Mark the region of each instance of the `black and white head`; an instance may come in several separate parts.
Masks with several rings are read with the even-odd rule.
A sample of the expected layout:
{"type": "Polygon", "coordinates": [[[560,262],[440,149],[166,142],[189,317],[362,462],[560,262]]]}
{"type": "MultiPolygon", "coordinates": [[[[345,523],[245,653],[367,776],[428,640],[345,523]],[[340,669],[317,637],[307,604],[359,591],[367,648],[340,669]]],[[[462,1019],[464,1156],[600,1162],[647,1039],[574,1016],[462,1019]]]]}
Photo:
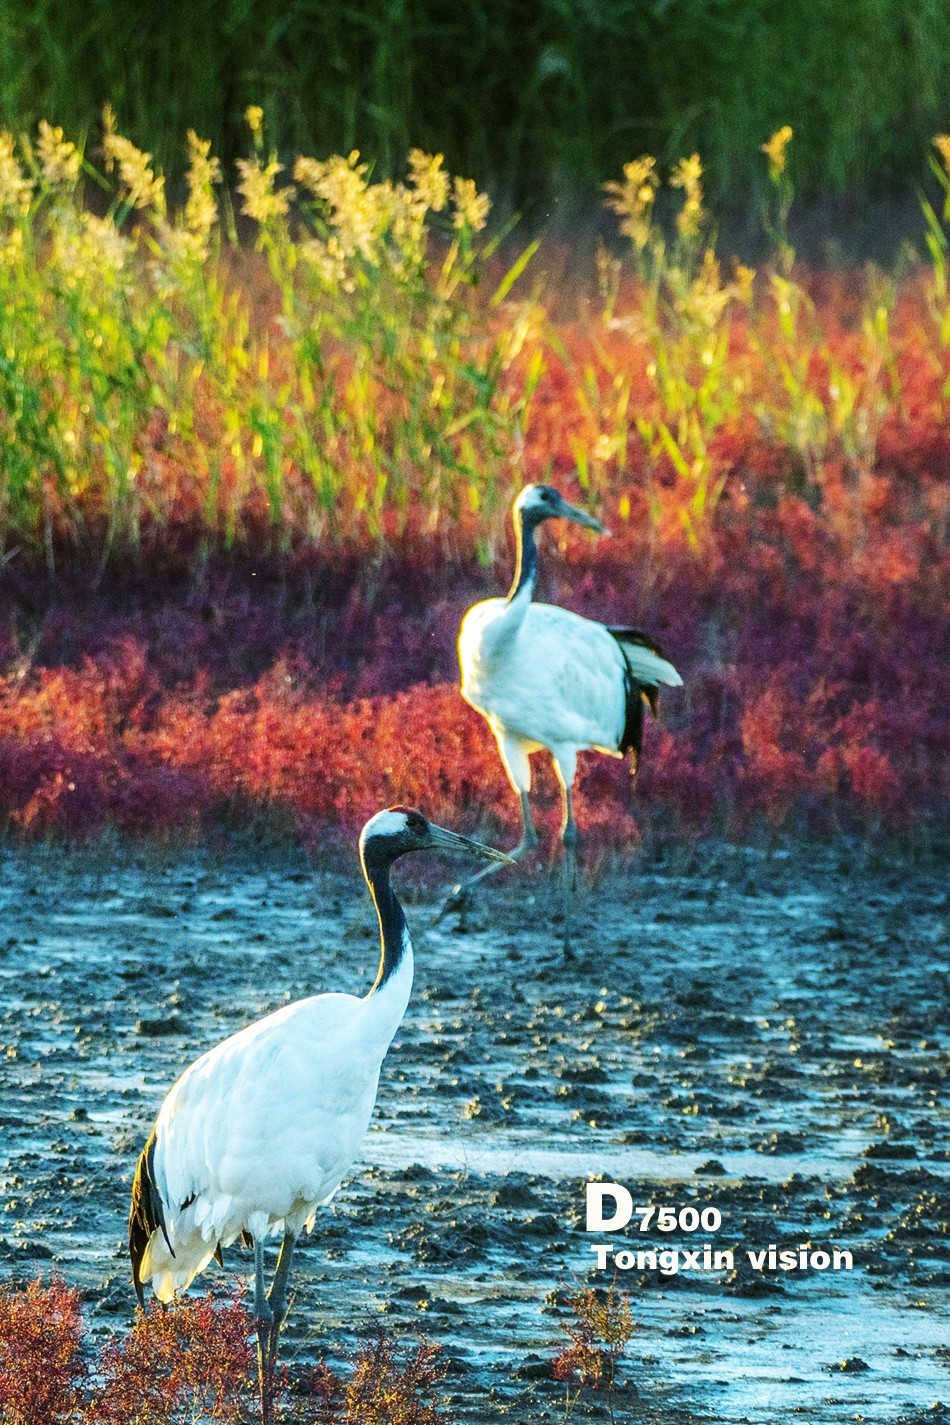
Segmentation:
{"type": "Polygon", "coordinates": [[[545,485],[531,484],[523,488],[514,502],[513,511],[515,522],[531,530],[547,519],[564,518],[600,533],[608,533],[602,523],[591,515],[567,502],[555,488],[545,485]]]}
{"type": "Polygon", "coordinates": [[[512,860],[505,853],[431,823],[417,810],[403,806],[396,806],[375,814],[364,826],[360,838],[360,853],[364,866],[388,865],[401,856],[413,851],[436,850],[463,851],[489,859],[506,862],[512,860]]]}

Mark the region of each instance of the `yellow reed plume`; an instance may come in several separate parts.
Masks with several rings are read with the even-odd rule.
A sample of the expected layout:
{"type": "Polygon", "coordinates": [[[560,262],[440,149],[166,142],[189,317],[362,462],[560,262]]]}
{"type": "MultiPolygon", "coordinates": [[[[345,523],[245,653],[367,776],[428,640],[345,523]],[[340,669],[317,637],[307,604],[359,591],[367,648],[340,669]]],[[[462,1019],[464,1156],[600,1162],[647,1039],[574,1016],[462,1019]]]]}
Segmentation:
{"type": "Polygon", "coordinates": [[[219,160],[210,153],[210,141],[199,138],[193,130],[189,130],[187,136],[189,159],[187,178],[189,193],[184,214],[186,226],[190,232],[206,240],[218,218],[218,211],[214,193],[214,185],[220,183],[222,175],[219,160]]]}
{"type": "Polygon", "coordinates": [[[117,133],[115,116],[110,104],[106,104],[103,111],[104,138],[103,143],[106,171],[110,173],[118,166],[120,181],[125,191],[126,200],[134,209],[151,210],[164,217],[165,207],[164,177],[155,174],[152,168],[151,155],[140,150],[129,140],[117,133]]]}
{"type": "Polygon", "coordinates": [[[249,159],[237,159],[237,167],[241,177],[237,187],[243,198],[242,212],[262,226],[266,226],[277,218],[286,216],[295,193],[294,186],[275,187],[276,176],[284,171],[284,166],[274,159],[265,164],[256,156],[249,159]]]}
{"type": "Polygon", "coordinates": [[[24,174],[15,153],[14,138],[9,132],[3,130],[0,134],[0,213],[15,214],[25,214],[29,209],[33,194],[33,184],[24,174]]]}
{"type": "MultiPolygon", "coordinates": [[[[346,259],[358,253],[364,260],[376,264],[379,259],[379,245],[391,221],[395,200],[394,190],[388,182],[369,186],[366,182],[367,164],[359,164],[359,152],[355,149],[345,158],[336,154],[324,162],[302,156],[296,160],[294,176],[298,184],[309,191],[326,206],[328,220],[335,233],[335,247],[326,253],[332,267],[337,267],[340,258],[346,259]]],[[[319,254],[324,250],[319,247],[315,251],[319,254]]]]}
{"type": "Polygon", "coordinates": [[[670,179],[670,186],[684,190],[684,205],[676,217],[676,225],[681,236],[688,239],[698,235],[702,226],[703,214],[702,166],[698,153],[693,153],[690,157],[679,160],[672,172],[670,179]]]}
{"type": "Polygon", "coordinates": [[[453,218],[453,225],[456,229],[474,232],[481,231],[485,226],[491,203],[487,195],[479,192],[474,181],[466,178],[454,177],[452,197],[454,211],[453,218]]]}
{"type": "Polygon", "coordinates": [[[783,125],[779,130],[775,132],[767,142],[761,145],[761,151],[766,154],[769,164],[770,178],[774,181],[784,173],[786,165],[786,150],[793,137],[793,129],[788,125],[783,125]]]}
{"type": "Polygon", "coordinates": [[[620,230],[622,234],[631,237],[636,247],[642,251],[650,238],[652,213],[658,182],[656,171],[656,160],[649,156],[643,156],[626,164],[623,169],[624,178],[622,183],[608,182],[602,186],[607,195],[606,205],[621,216],[620,230]]]}
{"type": "Polygon", "coordinates": [[[409,155],[410,182],[423,210],[441,212],[447,204],[449,193],[449,176],[443,169],[443,154],[429,155],[418,149],[411,149],[409,155]]]}
{"type": "Polygon", "coordinates": [[[49,189],[71,191],[78,183],[81,161],[81,153],[75,143],[65,140],[63,128],[51,126],[45,119],[39,122],[36,153],[44,183],[49,189]]]}

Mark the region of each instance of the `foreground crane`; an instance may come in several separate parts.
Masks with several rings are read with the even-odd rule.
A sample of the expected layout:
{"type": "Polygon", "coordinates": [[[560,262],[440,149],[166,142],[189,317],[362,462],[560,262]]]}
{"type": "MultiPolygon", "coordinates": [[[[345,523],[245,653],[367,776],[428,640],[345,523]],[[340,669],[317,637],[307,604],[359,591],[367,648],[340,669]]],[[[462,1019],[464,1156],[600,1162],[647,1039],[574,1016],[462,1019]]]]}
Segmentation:
{"type": "Polygon", "coordinates": [[[419,811],[397,807],[378,813],[364,826],[360,840],[361,863],[380,923],[381,953],[376,981],[364,997],[332,992],[299,1000],[246,1027],[198,1058],[181,1076],[165,1098],[135,1171],[129,1226],[129,1245],[134,1285],[141,1304],[148,1281],[162,1302],[184,1289],[239,1234],[250,1238],[254,1253],[254,1298],[263,1425],[270,1425],[272,1384],[280,1331],[287,1313],[287,1287],[295,1241],[304,1228],[311,1231],[317,1208],[330,1200],[357,1156],[373,1112],[382,1062],[407,1008],[413,977],[413,952],[405,916],[389,882],[392,863],[407,852],[436,849],[463,850],[504,863],[507,855],[429,823],[419,811]],[[265,1283],[264,1246],[271,1237],[282,1241],[270,1290],[265,1283]]]}

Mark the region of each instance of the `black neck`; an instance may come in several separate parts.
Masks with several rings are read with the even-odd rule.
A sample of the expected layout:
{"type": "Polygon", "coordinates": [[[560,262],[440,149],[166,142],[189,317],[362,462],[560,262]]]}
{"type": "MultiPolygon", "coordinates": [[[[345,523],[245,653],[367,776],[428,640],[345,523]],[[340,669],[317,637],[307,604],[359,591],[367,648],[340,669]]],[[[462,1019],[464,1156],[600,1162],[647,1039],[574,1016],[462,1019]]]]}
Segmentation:
{"type": "Polygon", "coordinates": [[[383,987],[402,962],[408,945],[407,923],[401,906],[391,886],[390,879],[390,862],[368,859],[364,864],[364,872],[376,908],[380,926],[381,944],[380,962],[377,975],[369,994],[373,993],[383,987]]]}
{"type": "Polygon", "coordinates": [[[506,600],[510,602],[528,586],[532,591],[539,571],[535,535],[536,521],[527,520],[522,511],[517,511],[515,517],[516,551],[516,565],[513,581],[506,600]]]}

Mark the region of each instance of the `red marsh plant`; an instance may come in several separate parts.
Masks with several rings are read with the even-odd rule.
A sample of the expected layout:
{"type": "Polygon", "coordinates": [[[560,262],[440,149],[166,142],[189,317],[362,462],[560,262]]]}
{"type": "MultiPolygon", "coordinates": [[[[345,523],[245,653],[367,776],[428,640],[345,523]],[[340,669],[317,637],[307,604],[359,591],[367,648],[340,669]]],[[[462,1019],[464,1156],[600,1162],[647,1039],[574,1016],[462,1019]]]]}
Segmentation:
{"type": "MultiPolygon", "coordinates": [[[[354,632],[356,668],[347,668],[343,616],[324,610],[322,636],[330,650],[318,662],[291,628],[270,631],[271,667],[257,676],[253,643],[243,666],[226,629],[220,651],[208,642],[203,618],[194,618],[199,659],[187,652],[183,618],[173,619],[174,639],[139,621],[136,634],[104,637],[73,666],[58,661],[88,636],[81,618],[44,655],[55,667],[14,655],[0,681],[0,813],[24,835],[85,834],[111,824],[132,832],[205,834],[223,820],[233,826],[261,816],[318,843],[333,825],[351,833],[376,806],[403,799],[417,800],[439,818],[490,816],[508,828],[511,808],[490,736],[445,677],[457,615],[449,604],[434,651],[423,654],[414,619],[376,625],[385,641],[385,663],[360,662],[366,630],[354,632]],[[401,664],[437,678],[400,689],[401,664]],[[372,697],[352,696],[360,685],[375,689],[372,697]]],[[[744,834],[759,823],[815,829],[924,828],[948,792],[944,757],[950,689],[946,664],[936,655],[945,631],[939,567],[926,572],[927,546],[905,538],[901,579],[871,559],[857,578],[807,503],[792,498],[751,524],[761,537],[750,545],[748,517],[721,525],[708,571],[681,562],[675,583],[647,597],[659,617],[650,620],[687,676],[680,706],[669,698],[663,722],[648,729],[643,767],[635,787],[625,767],[590,759],[578,781],[578,815],[592,848],[631,845],[645,829],[744,834]]],[[[571,588],[563,581],[555,596],[620,623],[625,609],[641,603],[622,550],[603,555],[571,588]]],[[[556,791],[543,764],[537,781],[543,817],[555,818],[556,791]]],[[[615,541],[633,550],[631,536],[615,541]]]]}
{"type": "Polygon", "coordinates": [[[412,1347],[401,1350],[382,1331],[360,1346],[351,1357],[349,1375],[344,1380],[322,1363],[302,1379],[295,1394],[301,1405],[295,1406],[294,1419],[303,1419],[316,1425],[449,1425],[445,1411],[447,1404],[442,1388],[446,1373],[439,1347],[422,1338],[412,1347]]]}
{"type": "Polygon", "coordinates": [[[83,1425],[188,1425],[198,1419],[229,1425],[242,1425],[253,1418],[253,1323],[239,1296],[222,1305],[208,1296],[181,1300],[171,1311],[154,1302],[144,1311],[137,1311],[133,1326],[125,1338],[104,1347],[97,1366],[95,1390],[83,1414],[83,1425]]]}
{"type": "MultiPolygon", "coordinates": [[[[719,261],[696,155],[666,173],[677,207],[669,232],[653,216],[663,174],[651,157],[637,160],[607,192],[630,244],[628,260],[601,254],[599,312],[578,292],[544,290],[515,302],[519,263],[505,270],[484,235],[485,202],[471,184],[447,176],[438,157],[412,153],[403,184],[378,184],[356,154],[279,169],[254,110],[239,189],[256,250],[222,233],[218,170],[206,144],[192,134],[187,206],[170,216],[155,166],[107,120],[99,162],[112,173],[110,212],[93,220],[82,203],[80,150],[47,124],[28,142],[0,142],[0,350],[0,453],[0,817],[22,835],[81,834],[110,824],[134,832],[199,836],[258,817],[318,842],[331,824],[352,832],[380,803],[414,799],[447,819],[476,814],[510,826],[510,805],[488,732],[455,695],[454,635],[466,605],[505,588],[510,574],[507,505],[524,478],[549,478],[605,518],[615,537],[596,546],[565,531],[543,566],[545,597],[607,622],[640,624],[658,635],[686,681],[649,732],[636,788],[623,767],[592,759],[578,780],[578,817],[592,847],[631,846],[643,832],[746,835],[755,828],[927,830],[947,797],[949,672],[938,651],[947,638],[950,429],[944,416],[950,345],[943,337],[945,211],[929,210],[932,265],[903,275],[803,271],[788,246],[787,131],[768,141],[775,254],[756,274],[719,261]]],[[[554,786],[540,769],[541,815],[555,816],[554,786]]]]}
{"type": "Polygon", "coordinates": [[[36,1280],[20,1291],[8,1288],[0,1288],[0,1416],[7,1425],[71,1425],[81,1419],[88,1375],[84,1351],[84,1339],[79,1293],[56,1278],[48,1286],[36,1280]]]}
{"type": "MultiPolygon", "coordinates": [[[[96,1350],[89,1340],[81,1317],[79,1293],[55,1278],[49,1285],[37,1280],[23,1288],[0,1286],[0,1415],[5,1425],[191,1425],[198,1420],[224,1425],[250,1425],[259,1418],[253,1347],[255,1328],[239,1294],[217,1303],[210,1295],[184,1299],[168,1310],[154,1304],[138,1312],[128,1333],[96,1350]]],[[[305,1425],[447,1425],[442,1385],[445,1374],[438,1347],[419,1337],[411,1346],[400,1346],[378,1330],[353,1351],[342,1374],[324,1365],[299,1369],[294,1379],[285,1369],[275,1383],[275,1419],[305,1425]]]]}
{"type": "Polygon", "coordinates": [[[619,1362],[635,1330],[627,1294],[617,1292],[615,1282],[606,1290],[587,1288],[568,1296],[566,1304],[572,1315],[563,1327],[569,1342],[551,1362],[552,1377],[565,1384],[564,1420],[568,1420],[585,1392],[605,1391],[605,1403],[611,1422],[615,1420],[615,1397],[619,1362]]]}

